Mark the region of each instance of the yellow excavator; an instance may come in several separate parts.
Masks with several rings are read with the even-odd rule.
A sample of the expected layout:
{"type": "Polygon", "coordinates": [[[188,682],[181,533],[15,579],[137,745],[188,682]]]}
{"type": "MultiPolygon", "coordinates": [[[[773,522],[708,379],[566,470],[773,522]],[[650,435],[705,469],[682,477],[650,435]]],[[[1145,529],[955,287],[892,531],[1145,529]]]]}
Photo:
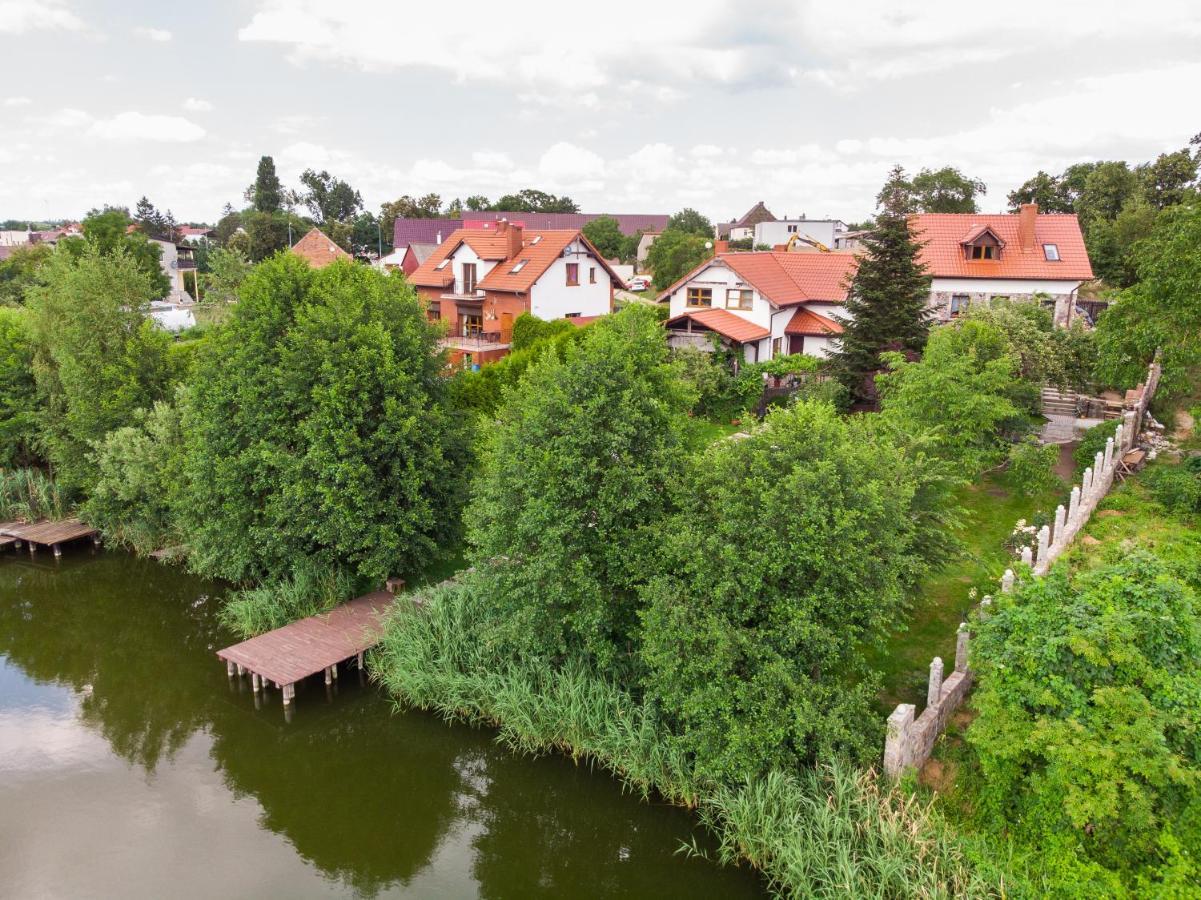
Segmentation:
{"type": "Polygon", "coordinates": [[[825,253],[832,252],[830,248],[822,243],[799,233],[793,233],[785,246],[785,252],[791,252],[797,243],[802,243],[813,247],[819,251],[825,253]]]}

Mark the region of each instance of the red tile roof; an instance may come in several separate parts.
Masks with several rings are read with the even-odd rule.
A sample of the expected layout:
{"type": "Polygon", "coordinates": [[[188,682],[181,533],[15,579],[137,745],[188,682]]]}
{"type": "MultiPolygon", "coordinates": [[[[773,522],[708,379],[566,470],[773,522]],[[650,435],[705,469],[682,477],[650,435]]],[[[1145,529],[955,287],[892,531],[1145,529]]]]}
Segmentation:
{"type": "Polygon", "coordinates": [[[317,228],[313,228],[291,247],[291,251],[306,260],[312,266],[316,268],[322,268],[337,260],[344,259],[351,259],[350,255],[324,234],[317,228]]]}
{"type": "Polygon", "coordinates": [[[846,300],[850,282],[858,262],[858,256],[851,253],[793,253],[773,252],[738,252],[722,254],[703,263],[658,295],[658,300],[663,300],[714,262],[726,265],[777,307],[818,300],[840,303],[846,300]]]}
{"type": "Polygon", "coordinates": [[[768,329],[761,327],[726,310],[713,308],[715,309],[691,310],[668,320],[667,326],[690,319],[707,329],[718,333],[738,343],[745,343],[760,340],[770,335],[768,329]]]}
{"type": "Polygon", "coordinates": [[[843,326],[839,323],[806,307],[802,306],[797,308],[785,329],[785,333],[789,335],[826,336],[841,334],[845,331],[843,326]]]}
{"type": "Polygon", "coordinates": [[[1024,251],[1019,237],[1019,214],[919,214],[910,218],[910,226],[917,239],[924,244],[919,258],[932,276],[943,277],[1037,279],[1082,281],[1092,279],[1093,275],[1076,214],[1040,214],[1036,216],[1033,248],[1024,251]],[[998,260],[972,260],[965,257],[962,242],[982,233],[986,227],[1005,244],[998,260]],[[1043,244],[1056,244],[1060,261],[1047,261],[1043,244]]]}

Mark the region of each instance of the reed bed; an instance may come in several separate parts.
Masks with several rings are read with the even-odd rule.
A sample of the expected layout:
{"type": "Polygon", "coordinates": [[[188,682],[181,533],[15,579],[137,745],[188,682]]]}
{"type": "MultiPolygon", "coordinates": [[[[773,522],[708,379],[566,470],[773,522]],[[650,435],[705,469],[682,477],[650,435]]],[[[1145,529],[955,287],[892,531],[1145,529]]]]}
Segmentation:
{"type": "MultiPolygon", "coordinates": [[[[421,605],[399,604],[390,616],[383,641],[370,657],[373,673],[391,692],[398,707],[435,710],[448,718],[497,727],[499,740],[517,752],[532,754],[559,752],[614,774],[644,798],[657,794],[672,802],[694,808],[717,839],[716,859],[725,864],[747,863],[759,870],[776,893],[807,897],[936,898],[998,896],[992,885],[969,864],[941,817],[911,794],[841,760],[799,773],[774,772],[742,786],[713,785],[699,781],[689,759],[663,727],[653,708],[616,684],[572,663],[559,668],[513,662],[489,641],[483,592],[489,588],[485,577],[472,575],[420,592],[421,605]]],[[[694,842],[681,852],[709,855],[694,842]]]]}
{"type": "Polygon", "coordinates": [[[245,639],[283,626],[299,619],[325,612],[352,597],[355,589],[355,580],[344,572],[323,570],[305,561],[298,565],[290,576],[260,585],[234,591],[225,599],[219,612],[219,620],[225,626],[245,639]]]}
{"type": "Polygon", "coordinates": [[[72,505],[53,479],[41,470],[32,468],[15,469],[0,469],[0,520],[16,520],[37,521],[43,519],[63,519],[71,515],[72,505]]]}

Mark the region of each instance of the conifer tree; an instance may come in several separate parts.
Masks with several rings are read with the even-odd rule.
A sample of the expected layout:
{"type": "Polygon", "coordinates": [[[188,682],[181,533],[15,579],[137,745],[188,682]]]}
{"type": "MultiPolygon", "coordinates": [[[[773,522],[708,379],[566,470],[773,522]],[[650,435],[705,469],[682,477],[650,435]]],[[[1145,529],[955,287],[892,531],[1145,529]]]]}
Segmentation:
{"type": "Polygon", "coordinates": [[[841,379],[856,402],[876,403],[875,374],[884,367],[879,356],[884,351],[898,351],[915,355],[921,352],[927,340],[931,315],[929,300],[931,279],[917,258],[920,246],[909,230],[906,212],[906,195],[901,186],[902,172],[895,168],[880,197],[880,210],[873,229],[862,241],[866,249],[854,276],[846,305],[848,319],[834,363],[841,379]]]}
{"type": "Polygon", "coordinates": [[[281,208],[283,197],[283,193],[281,183],[277,175],[273,158],[269,156],[263,156],[259,161],[251,198],[256,211],[270,213],[278,212],[281,208]]]}

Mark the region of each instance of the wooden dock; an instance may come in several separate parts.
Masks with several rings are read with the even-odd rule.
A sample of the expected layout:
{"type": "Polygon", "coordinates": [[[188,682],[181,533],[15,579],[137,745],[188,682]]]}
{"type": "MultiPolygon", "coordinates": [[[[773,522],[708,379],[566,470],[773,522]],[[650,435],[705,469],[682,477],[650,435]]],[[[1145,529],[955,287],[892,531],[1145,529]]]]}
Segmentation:
{"type": "Polygon", "coordinates": [[[397,599],[392,591],[382,590],[352,600],[326,613],[306,618],[218,651],[217,656],[225,662],[230,677],[250,675],[254,691],[266,690],[272,682],[281,689],[285,707],[292,703],[295,693],[294,683],[324,670],[327,685],[337,678],[339,663],[355,658],[361,670],[365,651],[380,641],[383,629],[383,615],[397,599]]]}
{"type": "Polygon", "coordinates": [[[61,556],[63,544],[90,537],[99,546],[99,531],[76,518],[72,518],[56,522],[44,521],[30,524],[18,522],[0,523],[0,549],[9,545],[14,545],[19,549],[24,544],[28,544],[31,555],[35,553],[38,546],[50,547],[56,557],[61,556]]]}

